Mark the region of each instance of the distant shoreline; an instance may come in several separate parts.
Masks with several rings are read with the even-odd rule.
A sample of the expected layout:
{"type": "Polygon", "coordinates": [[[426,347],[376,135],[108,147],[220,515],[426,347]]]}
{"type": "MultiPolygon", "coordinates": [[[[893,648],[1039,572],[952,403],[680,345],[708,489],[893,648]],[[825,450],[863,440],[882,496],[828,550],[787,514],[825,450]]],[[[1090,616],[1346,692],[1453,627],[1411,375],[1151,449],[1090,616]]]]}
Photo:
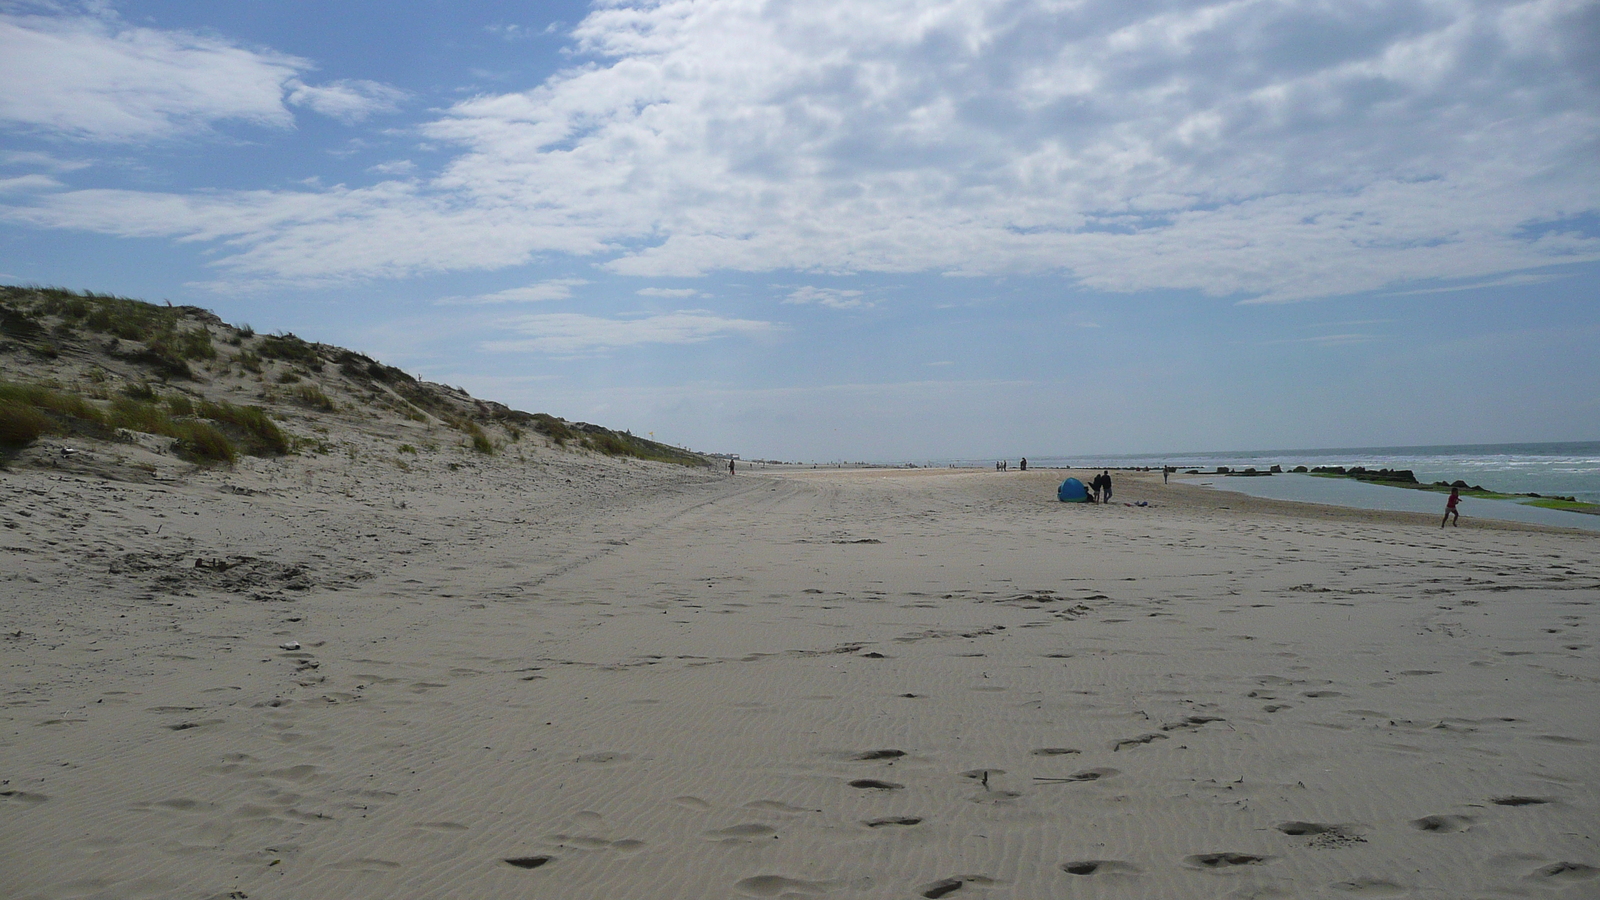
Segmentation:
{"type": "MultiPolygon", "coordinates": [[[[1572,497],[1572,501],[1600,505],[1600,441],[1542,442],[1307,449],[1108,454],[1025,454],[1031,469],[1103,469],[1159,472],[1164,465],[1183,472],[1194,468],[1210,474],[1219,466],[1236,470],[1253,468],[1264,473],[1275,465],[1285,472],[1303,464],[1309,470],[1322,467],[1411,470],[1420,484],[1465,482],[1468,488],[1479,486],[1496,495],[1524,495],[1534,500],[1572,497]]],[[[857,462],[831,461],[826,465],[870,465],[882,467],[967,467],[990,470],[1002,458],[964,457],[857,462]]],[[[1016,470],[1022,456],[1009,457],[1011,471],[1016,470]]]]}
{"type": "MultiPolygon", "coordinates": [[[[1352,509],[1381,510],[1439,515],[1443,512],[1443,492],[1430,485],[1407,485],[1384,481],[1372,481],[1334,475],[1325,477],[1310,473],[1287,473],[1274,477],[1230,477],[1213,473],[1188,474],[1187,470],[1181,474],[1183,483],[1239,495],[1284,502],[1329,505],[1352,509]],[[1412,490],[1393,490],[1407,487],[1412,490]]],[[[1571,529],[1591,532],[1600,531],[1600,516],[1585,510],[1539,505],[1523,498],[1490,492],[1475,494],[1464,491],[1463,517],[1571,529]]]]}

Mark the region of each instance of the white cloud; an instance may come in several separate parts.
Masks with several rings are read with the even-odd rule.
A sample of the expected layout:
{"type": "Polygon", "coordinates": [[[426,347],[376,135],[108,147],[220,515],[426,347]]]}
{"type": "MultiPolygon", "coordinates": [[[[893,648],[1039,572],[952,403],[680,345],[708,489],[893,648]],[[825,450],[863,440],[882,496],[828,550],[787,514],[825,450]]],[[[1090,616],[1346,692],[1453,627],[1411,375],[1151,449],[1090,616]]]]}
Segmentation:
{"type": "Polygon", "coordinates": [[[1522,273],[1489,280],[1479,280],[1461,284],[1391,292],[1390,296],[1410,296],[1443,293],[1448,293],[1498,287],[1517,287],[1550,282],[1571,276],[1560,273],[1522,273]]]}
{"type": "Polygon", "coordinates": [[[510,303],[537,302],[567,299],[572,296],[572,288],[590,283],[583,279],[552,279],[528,286],[468,297],[452,297],[437,301],[442,305],[480,305],[510,303]]]}
{"type": "Polygon", "coordinates": [[[189,195],[102,189],[65,192],[45,197],[32,206],[0,208],[0,218],[47,227],[65,227],[135,237],[166,237],[184,241],[222,241],[230,252],[222,264],[233,276],[279,282],[315,284],[358,278],[396,278],[429,271],[500,268],[529,261],[531,233],[538,247],[579,255],[601,252],[607,247],[593,229],[566,227],[554,219],[541,225],[536,214],[525,214],[519,230],[506,227],[507,210],[451,205],[447,199],[425,193],[416,183],[391,181],[356,190],[338,186],[318,191],[239,191],[189,195]]]}
{"type": "Polygon", "coordinates": [[[869,307],[873,304],[863,298],[863,291],[848,289],[821,288],[810,286],[803,286],[791,292],[783,302],[789,304],[814,304],[835,309],[855,309],[869,307]]]}
{"type": "Polygon", "coordinates": [[[415,169],[415,165],[412,161],[403,159],[389,161],[371,166],[368,171],[385,175],[410,175],[415,169]]]}
{"type": "Polygon", "coordinates": [[[577,314],[540,314],[505,320],[502,327],[523,337],[487,342],[483,346],[485,350],[501,352],[538,352],[561,355],[579,355],[649,344],[690,344],[733,335],[756,336],[772,333],[780,327],[773,323],[722,317],[706,311],[688,310],[631,319],[613,319],[577,314]]]}
{"type": "Polygon", "coordinates": [[[639,290],[635,293],[642,296],[653,297],[683,299],[709,296],[702,291],[691,288],[679,288],[673,289],[652,287],[639,290]]]}
{"type": "Polygon", "coordinates": [[[309,85],[292,78],[284,85],[288,88],[287,102],[293,105],[304,106],[316,112],[347,123],[363,121],[374,113],[395,111],[408,94],[395,88],[368,80],[339,80],[320,86],[309,85]]]}
{"type": "MultiPolygon", "coordinates": [[[[34,225],[224,241],[219,264],[245,278],[320,280],[504,267],[550,252],[601,257],[614,273],[680,278],[715,271],[1062,273],[1099,290],[1191,289],[1265,303],[1372,289],[1419,279],[1488,277],[1554,263],[1600,258],[1600,240],[1575,232],[1528,237],[1525,223],[1560,220],[1600,208],[1592,156],[1600,134],[1592,37],[1600,10],[1591,0],[1400,0],[1351,4],[1166,0],[1131,7],[1117,0],[1005,2],[1001,0],[824,0],[778,7],[734,0],[620,3],[601,3],[573,32],[578,48],[601,60],[563,72],[530,91],[469,98],[422,128],[426,138],[459,151],[439,177],[420,184],[186,196],[96,192],[58,193],[8,216],[34,225]]],[[[305,66],[300,61],[249,53],[253,102],[193,103],[152,82],[132,107],[153,132],[195,118],[247,117],[277,125],[288,112],[276,96],[305,66]]],[[[22,92],[39,123],[67,88],[30,78],[22,92]]],[[[165,35],[205,63],[245,50],[165,35]]],[[[90,133],[142,133],[84,113],[85,123],[50,125],[90,133]]],[[[126,44],[130,31],[84,44],[126,44]]],[[[78,93],[100,100],[104,78],[78,93]]]]}
{"type": "Polygon", "coordinates": [[[219,38],[179,31],[124,27],[112,19],[81,16],[0,16],[0,122],[70,138],[115,142],[149,141],[203,130],[226,120],[276,128],[293,127],[293,117],[284,100],[347,121],[357,121],[371,113],[392,108],[404,94],[371,81],[339,81],[323,86],[307,85],[298,76],[313,67],[308,61],[285,54],[248,49],[219,38]]]}
{"type": "Polygon", "coordinates": [[[494,24],[486,26],[484,30],[507,41],[514,41],[527,39],[533,37],[555,34],[559,30],[560,22],[551,22],[542,28],[516,24],[494,24]]]}
{"type": "Polygon", "coordinates": [[[292,125],[292,118],[283,105],[281,85],[309,64],[290,56],[252,52],[209,37],[139,28],[117,30],[99,19],[74,17],[0,16],[0,92],[0,119],[28,127],[96,140],[125,141],[163,137],[228,118],[277,127],[292,125]]]}
{"type": "Polygon", "coordinates": [[[47,190],[63,186],[58,180],[49,176],[36,174],[7,178],[0,178],[0,193],[5,193],[47,190]]]}
{"type": "Polygon", "coordinates": [[[513,41],[527,37],[534,32],[526,26],[513,23],[493,24],[483,27],[485,31],[508,41],[513,41]]]}
{"type": "Polygon", "coordinates": [[[7,165],[28,167],[60,173],[75,171],[90,167],[91,163],[81,160],[63,159],[48,153],[33,151],[9,151],[0,154],[0,161],[7,165]]]}

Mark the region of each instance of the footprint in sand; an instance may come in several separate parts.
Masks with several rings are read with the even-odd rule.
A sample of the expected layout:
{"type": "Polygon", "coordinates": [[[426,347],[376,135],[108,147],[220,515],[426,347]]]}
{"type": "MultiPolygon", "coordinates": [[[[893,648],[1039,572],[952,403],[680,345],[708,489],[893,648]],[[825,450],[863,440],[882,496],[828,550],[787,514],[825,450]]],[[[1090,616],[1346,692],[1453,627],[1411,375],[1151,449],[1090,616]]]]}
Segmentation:
{"type": "Polygon", "coordinates": [[[1178,730],[1196,730],[1200,727],[1210,723],[1227,721],[1221,717],[1213,716],[1198,715],[1194,716],[1187,716],[1180,720],[1175,722],[1164,724],[1161,730],[1167,732],[1178,730]]]}
{"type": "Polygon", "coordinates": [[[1358,879],[1350,881],[1337,883],[1330,886],[1336,890],[1351,894],[1352,896],[1378,898],[1403,896],[1409,893],[1408,889],[1389,881],[1378,879],[1358,879]]]}
{"type": "Polygon", "coordinates": [[[16,790],[2,790],[0,794],[0,801],[13,802],[34,805],[45,802],[50,798],[46,795],[16,790]]]}
{"type": "Polygon", "coordinates": [[[1285,834],[1293,836],[1311,836],[1332,833],[1341,833],[1341,828],[1336,825],[1297,821],[1283,822],[1276,826],[1277,830],[1285,834]]]}
{"type": "Polygon", "coordinates": [[[873,790],[899,790],[904,788],[904,785],[875,779],[857,779],[849,782],[850,786],[860,789],[873,790]]]}
{"type": "Polygon", "coordinates": [[[793,814],[822,812],[818,809],[798,806],[782,801],[765,799],[744,803],[744,808],[793,814]]]}
{"type": "Polygon", "coordinates": [[[1077,754],[1082,751],[1070,748],[1050,747],[1036,749],[1032,751],[1032,755],[1039,756],[1052,756],[1077,754]]]}
{"type": "Polygon", "coordinates": [[[1131,738],[1118,740],[1113,743],[1111,748],[1113,753],[1119,751],[1125,747],[1134,747],[1151,743],[1157,740],[1167,740],[1169,735],[1158,733],[1148,733],[1131,738]]]}
{"type": "Polygon", "coordinates": [[[223,724],[225,720],[219,719],[207,719],[197,721],[176,723],[165,726],[166,728],[176,731],[180,731],[203,727],[211,725],[223,724]]]}
{"type": "Polygon", "coordinates": [[[1264,865],[1271,858],[1236,852],[1219,852],[1215,853],[1191,855],[1183,860],[1185,864],[1196,868],[1216,870],[1242,866],[1264,865]]]}
{"type": "Polygon", "coordinates": [[[1600,868],[1587,864],[1562,861],[1539,868],[1529,876],[1538,879],[1571,882],[1595,879],[1600,873],[1600,868]]]}
{"type": "Polygon", "coordinates": [[[1411,821],[1411,825],[1418,830],[1435,833],[1456,833],[1468,830],[1473,820],[1469,817],[1454,815],[1430,815],[1411,821]]]}
{"type": "Polygon", "coordinates": [[[743,879],[734,885],[734,889],[740,893],[758,897],[775,897],[796,894],[820,894],[828,892],[832,887],[831,883],[804,880],[775,875],[759,875],[743,879]]]}
{"type": "Polygon", "coordinates": [[[552,861],[554,857],[548,856],[524,856],[518,857],[507,858],[502,861],[515,867],[528,870],[535,869],[543,866],[552,861]]]}
{"type": "Polygon", "coordinates": [[[1138,874],[1140,870],[1131,863],[1113,860],[1081,860],[1062,864],[1061,869],[1071,875],[1080,876],[1094,876],[1133,875],[1138,874]]]}
{"type": "Polygon", "coordinates": [[[1092,782],[1113,777],[1120,774],[1120,769],[1102,768],[1084,770],[1065,777],[1051,777],[1035,776],[1033,780],[1040,783],[1053,784],[1062,784],[1092,782]]]}
{"type": "Polygon", "coordinates": [[[1353,826],[1296,821],[1277,824],[1277,829],[1287,835],[1311,838],[1309,846],[1327,849],[1362,843],[1367,843],[1365,839],[1355,832],[1353,826]]]}
{"type": "Polygon", "coordinates": [[[1517,807],[1547,804],[1551,802],[1549,799],[1517,795],[1492,798],[1493,803],[1500,806],[1517,807]]]}
{"type": "Polygon", "coordinates": [[[885,760],[897,759],[905,756],[906,752],[896,749],[882,749],[878,750],[865,751],[854,755],[853,759],[862,761],[885,760]]]}
{"type": "Polygon", "coordinates": [[[930,900],[937,900],[958,891],[966,884],[987,885],[995,884],[993,880],[984,876],[967,875],[963,876],[947,878],[928,884],[924,885],[917,889],[919,895],[930,900]]]}
{"type": "Polygon", "coordinates": [[[921,823],[923,819],[919,817],[888,817],[876,819],[868,820],[862,823],[869,828],[876,828],[888,826],[913,826],[921,823]]]}
{"type": "Polygon", "coordinates": [[[758,838],[766,838],[775,836],[777,832],[775,828],[761,823],[744,823],[706,832],[709,836],[724,841],[740,842],[758,838]]]}

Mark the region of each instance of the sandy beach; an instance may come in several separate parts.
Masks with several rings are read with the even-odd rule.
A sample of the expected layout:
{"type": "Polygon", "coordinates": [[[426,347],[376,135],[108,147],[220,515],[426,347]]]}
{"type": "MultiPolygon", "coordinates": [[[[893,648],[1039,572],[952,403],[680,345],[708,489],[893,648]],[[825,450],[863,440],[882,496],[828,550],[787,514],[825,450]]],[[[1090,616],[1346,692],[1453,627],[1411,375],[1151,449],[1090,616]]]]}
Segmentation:
{"type": "Polygon", "coordinates": [[[768,469],[738,475],[553,450],[530,459],[394,468],[338,457],[255,459],[140,484],[47,465],[0,473],[5,708],[0,801],[0,895],[17,898],[1398,897],[1593,897],[1600,888],[1600,719],[1593,611],[1600,589],[1594,536],[1482,523],[1442,532],[1431,517],[1275,503],[1121,474],[1115,506],[1056,503],[1057,471],[768,469]]]}

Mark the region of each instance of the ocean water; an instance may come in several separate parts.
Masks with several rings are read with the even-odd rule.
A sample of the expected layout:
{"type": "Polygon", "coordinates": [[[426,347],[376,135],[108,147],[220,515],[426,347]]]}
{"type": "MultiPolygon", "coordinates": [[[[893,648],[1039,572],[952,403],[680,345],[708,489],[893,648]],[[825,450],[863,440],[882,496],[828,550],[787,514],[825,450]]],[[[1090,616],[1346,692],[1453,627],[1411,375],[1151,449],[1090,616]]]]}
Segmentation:
{"type": "MultiPolygon", "coordinates": [[[[1182,481],[1215,489],[1266,498],[1368,509],[1420,512],[1443,517],[1447,494],[1392,487],[1353,480],[1292,473],[1268,477],[1176,476],[1182,481]]],[[[1460,508],[1462,527],[1470,527],[1474,518],[1497,519],[1600,532],[1600,516],[1530,506],[1511,500],[1494,500],[1463,497],[1460,508]]]]}
{"type": "MultiPolygon", "coordinates": [[[[1213,471],[1219,466],[1265,470],[1277,464],[1287,471],[1299,465],[1410,469],[1421,482],[1465,480],[1468,484],[1506,493],[1538,493],[1548,496],[1572,496],[1579,500],[1600,503],[1600,442],[1549,443],[1206,452],[1030,458],[1030,465],[1040,467],[1111,468],[1177,466],[1180,471],[1192,468],[1213,471]]],[[[992,465],[992,461],[968,461],[969,465],[992,465]]]]}

